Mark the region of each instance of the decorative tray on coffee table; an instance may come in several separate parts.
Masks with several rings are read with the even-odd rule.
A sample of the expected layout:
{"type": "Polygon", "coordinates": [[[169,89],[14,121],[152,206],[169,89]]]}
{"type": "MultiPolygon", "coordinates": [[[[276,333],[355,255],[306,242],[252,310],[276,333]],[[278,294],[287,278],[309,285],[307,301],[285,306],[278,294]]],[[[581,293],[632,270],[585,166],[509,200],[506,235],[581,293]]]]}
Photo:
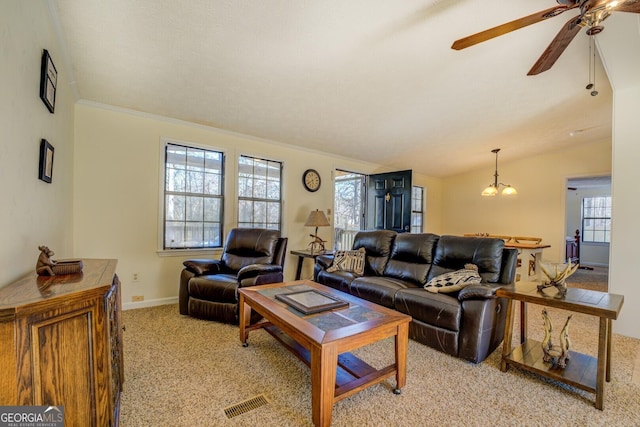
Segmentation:
{"type": "Polygon", "coordinates": [[[275,298],[284,302],[295,309],[305,314],[311,314],[325,311],[350,306],[347,302],[338,299],[328,294],[315,290],[306,290],[298,292],[276,294],[275,298]]]}

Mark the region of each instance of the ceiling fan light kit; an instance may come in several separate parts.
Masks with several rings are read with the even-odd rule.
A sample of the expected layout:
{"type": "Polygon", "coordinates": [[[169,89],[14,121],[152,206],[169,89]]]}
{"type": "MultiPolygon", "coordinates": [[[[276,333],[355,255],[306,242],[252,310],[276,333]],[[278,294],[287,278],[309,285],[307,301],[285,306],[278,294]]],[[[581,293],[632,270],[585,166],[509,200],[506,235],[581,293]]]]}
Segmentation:
{"type": "Polygon", "coordinates": [[[514,196],[518,194],[516,189],[510,185],[501,183],[498,182],[498,152],[501,150],[498,148],[493,150],[490,152],[495,153],[495,165],[494,182],[492,183],[483,190],[481,194],[483,196],[488,196],[490,197],[495,196],[499,193],[499,189],[501,186],[504,187],[501,193],[504,196],[514,196]]]}
{"type": "MultiPolygon", "coordinates": [[[[615,11],[634,13],[640,13],[640,0],[557,0],[558,6],[503,24],[458,40],[453,43],[452,49],[460,50],[491,39],[559,15],[565,12],[576,8],[580,11],[579,15],[568,20],[526,75],[536,75],[550,69],[575,37],[582,27],[587,27],[586,34],[592,37],[602,32],[604,28],[601,23],[615,11]]],[[[593,90],[591,95],[596,97],[597,91],[593,90]]]]}

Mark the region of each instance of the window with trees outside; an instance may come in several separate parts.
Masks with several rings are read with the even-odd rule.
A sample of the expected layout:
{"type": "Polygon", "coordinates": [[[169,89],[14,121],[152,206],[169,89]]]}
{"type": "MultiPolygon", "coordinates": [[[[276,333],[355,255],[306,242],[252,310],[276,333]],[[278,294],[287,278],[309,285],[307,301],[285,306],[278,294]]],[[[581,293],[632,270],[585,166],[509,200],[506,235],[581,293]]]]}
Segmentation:
{"type": "Polygon", "coordinates": [[[192,147],[171,143],[165,143],[164,204],[164,249],[192,249],[221,247],[223,232],[223,202],[224,156],[222,152],[192,147]]]}
{"type": "Polygon", "coordinates": [[[412,186],[412,198],[411,202],[412,206],[411,221],[411,233],[423,233],[423,214],[424,188],[419,186],[412,186]]]}
{"type": "Polygon", "coordinates": [[[336,170],[335,174],[334,189],[335,194],[334,199],[334,247],[338,250],[348,250],[352,248],[355,234],[364,227],[365,189],[365,183],[366,175],[340,170],[336,170]]]}
{"type": "Polygon", "coordinates": [[[610,243],[611,217],[611,196],[599,196],[595,197],[587,197],[583,198],[582,211],[582,238],[583,242],[603,243],[610,243]]]}
{"type": "Polygon", "coordinates": [[[263,228],[281,230],[282,195],[282,162],[268,160],[246,156],[240,156],[238,167],[238,227],[245,228],[263,228]]]}

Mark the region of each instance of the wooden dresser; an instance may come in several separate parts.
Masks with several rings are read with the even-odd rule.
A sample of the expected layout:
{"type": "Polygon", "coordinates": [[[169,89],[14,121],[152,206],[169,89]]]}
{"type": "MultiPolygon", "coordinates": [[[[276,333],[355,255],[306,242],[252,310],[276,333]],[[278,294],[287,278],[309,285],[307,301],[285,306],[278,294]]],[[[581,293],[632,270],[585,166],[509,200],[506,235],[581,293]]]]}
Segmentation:
{"type": "Polygon", "coordinates": [[[116,426],[119,420],[120,395],[124,379],[122,339],[120,283],[115,271],[117,260],[97,259],[83,259],[83,273],[40,278],[34,273],[0,289],[0,405],[47,405],[64,406],[65,427],[116,426]]]}

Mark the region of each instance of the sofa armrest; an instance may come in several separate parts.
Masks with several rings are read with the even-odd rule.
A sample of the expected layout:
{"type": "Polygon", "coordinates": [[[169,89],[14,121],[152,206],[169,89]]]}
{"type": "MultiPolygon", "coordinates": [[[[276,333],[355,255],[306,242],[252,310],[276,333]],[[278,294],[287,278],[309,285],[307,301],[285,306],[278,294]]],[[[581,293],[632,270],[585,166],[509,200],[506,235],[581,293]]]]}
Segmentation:
{"type": "Polygon", "coordinates": [[[201,259],[191,259],[183,262],[184,267],[198,276],[208,274],[215,274],[221,271],[221,260],[201,259]]]}
{"type": "Polygon", "coordinates": [[[283,270],[282,266],[278,265],[268,264],[251,264],[240,269],[237,275],[238,281],[240,284],[244,280],[256,277],[261,275],[277,273],[281,273],[283,270]]]}
{"type": "Polygon", "coordinates": [[[334,259],[334,255],[332,254],[321,254],[323,255],[318,255],[315,259],[317,265],[321,267],[322,269],[326,269],[332,265],[334,259]]]}
{"type": "Polygon", "coordinates": [[[505,285],[490,283],[482,283],[484,284],[472,285],[468,286],[460,290],[458,294],[458,300],[461,301],[475,299],[492,299],[496,298],[496,290],[505,285]]]}

